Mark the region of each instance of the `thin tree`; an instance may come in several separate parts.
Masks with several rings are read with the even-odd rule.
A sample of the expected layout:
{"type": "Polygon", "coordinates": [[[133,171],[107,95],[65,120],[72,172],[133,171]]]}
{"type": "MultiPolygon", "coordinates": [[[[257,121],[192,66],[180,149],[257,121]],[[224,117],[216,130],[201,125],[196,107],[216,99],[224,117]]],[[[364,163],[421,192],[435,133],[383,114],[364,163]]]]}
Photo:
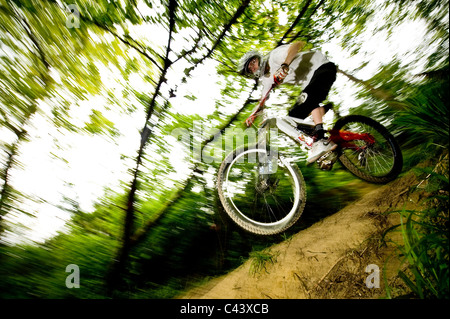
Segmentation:
{"type": "MultiPolygon", "coordinates": [[[[124,226],[122,237],[122,244],[107,275],[107,288],[109,293],[112,293],[115,288],[119,286],[121,275],[124,271],[131,250],[135,243],[139,242],[142,234],[146,234],[153,224],[155,220],[149,221],[143,229],[139,233],[135,234],[133,230],[134,228],[135,215],[136,193],[138,189],[138,182],[142,160],[147,142],[151,132],[148,126],[149,121],[154,113],[157,98],[159,95],[162,84],[166,82],[166,74],[169,68],[174,63],[168,58],[172,51],[171,47],[175,25],[177,2],[174,0],[169,0],[167,11],[169,15],[169,35],[161,74],[147,109],[145,124],[141,134],[141,143],[136,160],[136,165],[133,171],[133,178],[128,193],[127,206],[125,211],[124,226]]],[[[229,21],[224,27],[218,38],[204,56],[195,64],[198,65],[211,55],[223,39],[231,27],[248,7],[250,0],[244,0],[229,21]]],[[[157,215],[160,217],[166,212],[173,202],[169,201],[157,215]]],[[[184,184],[186,185],[175,195],[175,199],[181,195],[188,184],[184,184]]]]}

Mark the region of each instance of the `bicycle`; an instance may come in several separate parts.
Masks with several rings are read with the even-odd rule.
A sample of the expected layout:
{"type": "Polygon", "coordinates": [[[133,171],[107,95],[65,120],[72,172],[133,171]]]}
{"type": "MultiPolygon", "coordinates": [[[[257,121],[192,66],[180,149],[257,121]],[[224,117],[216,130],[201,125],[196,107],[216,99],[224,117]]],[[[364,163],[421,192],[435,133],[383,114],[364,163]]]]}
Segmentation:
{"type": "MultiPolygon", "coordinates": [[[[273,235],[285,231],[294,225],[302,215],[306,202],[306,183],[298,166],[287,156],[271,149],[267,142],[269,134],[274,127],[299,144],[310,148],[314,126],[302,120],[290,117],[265,119],[261,124],[258,133],[258,143],[245,147],[238,148],[227,155],[221,164],[217,176],[217,189],[220,201],[227,215],[239,226],[249,232],[259,235],[273,235]]],[[[372,119],[361,115],[349,115],[339,119],[327,134],[330,140],[339,145],[336,149],[325,154],[316,161],[320,169],[329,171],[338,160],[347,169],[356,176],[366,181],[374,183],[386,183],[395,179],[402,170],[403,160],[400,148],[394,137],[383,125],[372,119]]],[[[259,114],[255,112],[245,122],[250,124],[259,114]]],[[[259,107],[263,106],[268,94],[261,101],[259,107]]]]}

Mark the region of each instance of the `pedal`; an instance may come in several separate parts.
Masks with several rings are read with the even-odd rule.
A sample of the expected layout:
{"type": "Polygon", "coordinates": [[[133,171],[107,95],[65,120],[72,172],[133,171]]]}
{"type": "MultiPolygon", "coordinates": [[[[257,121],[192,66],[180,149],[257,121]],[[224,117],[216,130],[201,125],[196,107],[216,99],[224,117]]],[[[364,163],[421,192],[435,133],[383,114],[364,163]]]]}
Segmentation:
{"type": "Polygon", "coordinates": [[[319,163],[326,159],[327,159],[327,157],[331,155],[333,152],[334,151],[330,151],[328,152],[323,155],[318,159],[316,161],[319,163]]]}
{"type": "Polygon", "coordinates": [[[328,171],[332,169],[333,165],[336,161],[338,156],[337,157],[337,153],[333,151],[330,151],[320,157],[317,161],[317,163],[320,169],[326,171],[328,171]]]}

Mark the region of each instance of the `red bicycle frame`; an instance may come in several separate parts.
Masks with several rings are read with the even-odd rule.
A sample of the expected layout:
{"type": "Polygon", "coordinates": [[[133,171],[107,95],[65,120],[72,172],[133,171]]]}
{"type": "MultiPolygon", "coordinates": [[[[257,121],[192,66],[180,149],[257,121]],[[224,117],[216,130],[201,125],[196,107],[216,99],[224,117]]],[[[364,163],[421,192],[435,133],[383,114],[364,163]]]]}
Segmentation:
{"type": "Polygon", "coordinates": [[[349,131],[337,130],[330,130],[330,140],[344,148],[354,149],[357,150],[362,149],[353,143],[351,143],[352,141],[361,140],[365,142],[369,145],[374,145],[375,141],[374,137],[368,133],[357,133],[349,131]]]}

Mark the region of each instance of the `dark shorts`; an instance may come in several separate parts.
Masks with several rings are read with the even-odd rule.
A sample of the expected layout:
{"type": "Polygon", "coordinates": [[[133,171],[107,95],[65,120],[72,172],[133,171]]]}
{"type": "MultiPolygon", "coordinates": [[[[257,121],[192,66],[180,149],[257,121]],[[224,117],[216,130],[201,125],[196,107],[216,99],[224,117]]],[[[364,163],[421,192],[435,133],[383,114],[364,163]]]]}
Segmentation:
{"type": "Polygon", "coordinates": [[[325,100],[330,90],[332,85],[336,81],[337,68],[335,64],[330,62],[319,67],[314,73],[309,83],[302,92],[307,93],[307,98],[305,102],[300,104],[301,103],[296,102],[293,107],[289,112],[289,116],[290,116],[302,119],[306,118],[315,108],[319,107],[319,103],[325,100]]]}

